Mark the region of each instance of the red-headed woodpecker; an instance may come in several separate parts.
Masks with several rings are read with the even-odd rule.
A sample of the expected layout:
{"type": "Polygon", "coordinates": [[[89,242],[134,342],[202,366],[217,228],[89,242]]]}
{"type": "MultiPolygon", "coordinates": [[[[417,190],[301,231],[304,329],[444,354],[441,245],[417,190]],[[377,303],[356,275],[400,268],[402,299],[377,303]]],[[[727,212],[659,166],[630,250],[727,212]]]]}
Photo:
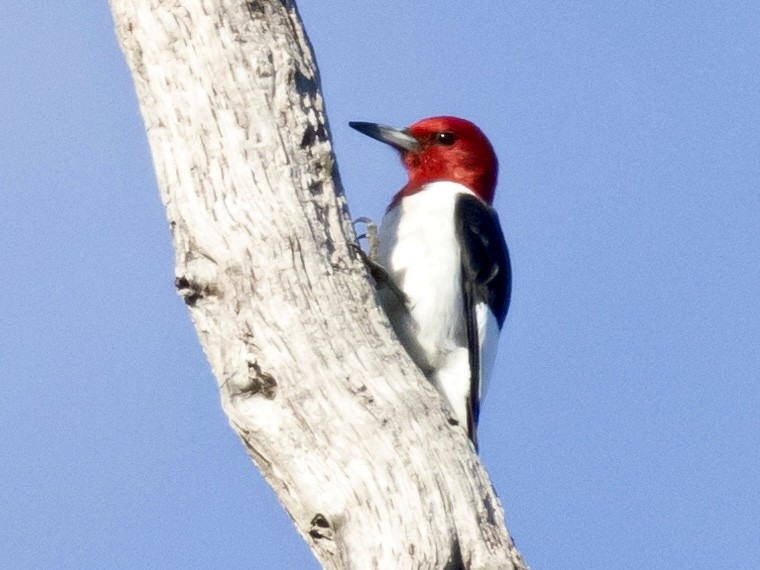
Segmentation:
{"type": "Polygon", "coordinates": [[[498,161],[490,143],[480,129],[468,121],[455,117],[443,116],[424,119],[403,130],[372,123],[351,122],[350,126],[364,134],[390,145],[399,151],[409,177],[407,184],[392,198],[379,230],[379,262],[393,286],[378,289],[379,299],[399,339],[415,362],[449,402],[457,420],[466,427],[469,436],[477,448],[476,430],[481,399],[485,396],[496,353],[499,333],[507,314],[511,289],[511,272],[508,251],[496,212],[491,206],[497,181],[498,161]]]}

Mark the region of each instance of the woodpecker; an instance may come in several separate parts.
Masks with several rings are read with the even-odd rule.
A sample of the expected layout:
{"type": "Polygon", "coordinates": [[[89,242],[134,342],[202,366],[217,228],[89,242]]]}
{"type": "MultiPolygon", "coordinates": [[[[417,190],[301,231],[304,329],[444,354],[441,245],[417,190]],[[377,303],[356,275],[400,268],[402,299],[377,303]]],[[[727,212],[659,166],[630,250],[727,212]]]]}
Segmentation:
{"type": "Polygon", "coordinates": [[[398,338],[419,368],[446,398],[458,422],[465,427],[477,450],[477,426],[481,401],[486,393],[495,358],[499,334],[507,314],[511,291],[511,270],[508,251],[496,211],[491,207],[497,181],[498,161],[490,142],[478,127],[466,120],[449,116],[425,118],[404,130],[368,122],[350,122],[351,127],[398,150],[409,180],[393,197],[383,218],[378,235],[378,260],[369,260],[371,272],[378,282],[378,297],[398,338]]]}

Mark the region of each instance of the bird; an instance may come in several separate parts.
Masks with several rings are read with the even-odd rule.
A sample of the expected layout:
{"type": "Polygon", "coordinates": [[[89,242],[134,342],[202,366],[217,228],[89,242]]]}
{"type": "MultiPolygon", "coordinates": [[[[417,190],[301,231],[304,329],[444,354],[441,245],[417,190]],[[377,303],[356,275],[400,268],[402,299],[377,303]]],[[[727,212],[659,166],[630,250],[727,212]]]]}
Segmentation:
{"type": "Polygon", "coordinates": [[[415,363],[449,403],[455,421],[464,427],[476,450],[478,446],[477,431],[481,402],[487,391],[494,364],[500,332],[504,324],[510,303],[512,276],[509,254],[497,213],[492,206],[498,175],[498,160],[490,141],[473,122],[453,116],[437,116],[423,119],[406,128],[396,128],[371,122],[349,122],[352,128],[398,150],[409,180],[391,199],[377,233],[376,260],[362,255],[378,285],[377,296],[398,338],[415,363]]]}

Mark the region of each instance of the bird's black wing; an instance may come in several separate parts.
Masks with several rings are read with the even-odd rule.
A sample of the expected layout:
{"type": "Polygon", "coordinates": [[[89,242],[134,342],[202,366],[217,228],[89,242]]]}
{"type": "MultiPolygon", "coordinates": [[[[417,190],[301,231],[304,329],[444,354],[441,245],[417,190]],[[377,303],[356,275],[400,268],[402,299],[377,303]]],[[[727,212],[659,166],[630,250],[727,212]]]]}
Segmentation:
{"type": "Polygon", "coordinates": [[[500,328],[505,320],[511,295],[511,269],[508,251],[496,211],[477,197],[469,194],[462,194],[457,199],[455,214],[457,236],[461,245],[461,276],[470,369],[470,399],[468,403],[468,434],[477,447],[476,427],[478,422],[480,398],[480,341],[476,308],[479,303],[486,303],[495,317],[500,328]]]}

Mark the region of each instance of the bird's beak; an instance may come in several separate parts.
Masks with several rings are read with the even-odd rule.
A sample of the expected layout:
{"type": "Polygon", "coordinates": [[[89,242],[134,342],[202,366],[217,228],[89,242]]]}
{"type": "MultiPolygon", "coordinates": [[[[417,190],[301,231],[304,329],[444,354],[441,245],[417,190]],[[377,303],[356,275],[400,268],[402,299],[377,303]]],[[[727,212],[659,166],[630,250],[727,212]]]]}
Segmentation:
{"type": "Polygon", "coordinates": [[[368,122],[349,122],[349,126],[362,133],[370,137],[390,145],[401,151],[415,152],[419,150],[420,145],[417,139],[415,138],[406,130],[368,122]]]}

